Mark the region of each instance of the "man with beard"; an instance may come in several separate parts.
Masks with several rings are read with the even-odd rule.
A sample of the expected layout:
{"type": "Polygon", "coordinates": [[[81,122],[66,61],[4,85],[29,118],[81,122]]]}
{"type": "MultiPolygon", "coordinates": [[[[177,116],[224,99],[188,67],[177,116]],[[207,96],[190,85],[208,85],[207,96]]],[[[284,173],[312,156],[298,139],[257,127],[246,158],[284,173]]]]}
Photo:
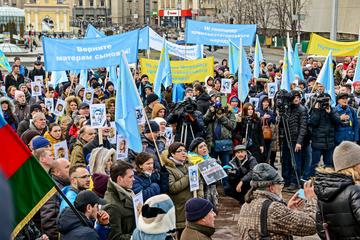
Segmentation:
{"type": "MultiPolygon", "coordinates": [[[[80,191],[89,189],[90,185],[90,174],[88,170],[87,169],[85,164],[77,164],[75,165],[70,167],[69,172],[70,181],[70,185],[63,188],[62,191],[71,203],[73,204],[77,196],[80,191]]],[[[61,212],[69,205],[65,202],[66,201],[62,199],[60,206],[60,212],[61,212]]]]}

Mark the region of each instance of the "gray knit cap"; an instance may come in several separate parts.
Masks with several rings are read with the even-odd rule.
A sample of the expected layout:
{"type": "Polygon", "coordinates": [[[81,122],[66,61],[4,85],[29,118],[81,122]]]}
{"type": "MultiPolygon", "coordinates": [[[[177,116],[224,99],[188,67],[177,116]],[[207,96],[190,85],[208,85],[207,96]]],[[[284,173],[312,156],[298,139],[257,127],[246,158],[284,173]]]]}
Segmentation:
{"type": "Polygon", "coordinates": [[[338,171],[353,167],[360,163],[360,146],[355,143],[348,141],[343,141],[340,145],[335,148],[333,155],[333,159],[335,170],[336,171],[338,171]]]}
{"type": "Polygon", "coordinates": [[[252,179],[250,185],[255,188],[265,187],[269,186],[273,184],[280,184],[284,183],[284,180],[274,168],[270,165],[266,163],[261,163],[256,165],[253,169],[252,175],[252,179]]]}

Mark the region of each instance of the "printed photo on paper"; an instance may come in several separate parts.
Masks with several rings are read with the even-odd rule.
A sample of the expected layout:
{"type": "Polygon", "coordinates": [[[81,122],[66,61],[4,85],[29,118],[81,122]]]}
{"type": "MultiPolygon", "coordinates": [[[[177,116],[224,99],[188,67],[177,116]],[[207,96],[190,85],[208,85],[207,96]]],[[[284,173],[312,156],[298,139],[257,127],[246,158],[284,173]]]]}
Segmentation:
{"type": "Polygon", "coordinates": [[[54,145],[54,155],[55,159],[63,158],[68,159],[69,159],[68,149],[66,140],[59,142],[55,144],[54,145]]]}
{"type": "Polygon", "coordinates": [[[42,94],[41,84],[38,82],[31,82],[31,88],[32,96],[34,97],[41,96],[42,94]]]}
{"type": "Polygon", "coordinates": [[[66,104],[64,100],[59,99],[58,98],[57,103],[54,110],[54,114],[57,116],[62,116],[64,113],[65,106],[66,104]]]}
{"type": "Polygon", "coordinates": [[[230,88],[232,87],[231,84],[231,79],[221,79],[221,93],[228,94],[230,94],[232,89],[230,88]]]}
{"type": "Polygon", "coordinates": [[[90,122],[92,127],[96,128],[100,128],[105,126],[106,120],[106,108],[105,104],[91,104],[90,107],[90,122]]]}
{"type": "Polygon", "coordinates": [[[128,141],[124,136],[118,135],[117,136],[117,145],[116,150],[117,148],[117,159],[123,160],[124,159],[128,157],[128,141]]]}

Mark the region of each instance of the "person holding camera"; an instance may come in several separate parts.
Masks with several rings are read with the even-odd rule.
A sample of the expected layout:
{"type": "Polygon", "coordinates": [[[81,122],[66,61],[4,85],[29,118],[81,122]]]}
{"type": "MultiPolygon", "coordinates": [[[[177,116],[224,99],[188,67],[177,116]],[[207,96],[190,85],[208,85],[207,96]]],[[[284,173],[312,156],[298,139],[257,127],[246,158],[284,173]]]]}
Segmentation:
{"type": "Polygon", "coordinates": [[[220,158],[222,165],[224,166],[228,164],[231,158],[232,145],[232,132],[236,126],[236,121],[234,113],[226,106],[224,108],[218,100],[215,104],[210,107],[204,117],[204,121],[207,126],[207,134],[206,138],[207,140],[207,144],[210,150],[210,156],[216,159],[220,158]]]}
{"type": "Polygon", "coordinates": [[[173,124],[176,126],[175,135],[175,141],[184,143],[187,149],[188,148],[192,140],[198,137],[203,137],[204,133],[205,126],[203,116],[201,112],[197,110],[197,106],[195,102],[191,98],[187,98],[187,99],[180,103],[176,105],[173,111],[169,115],[167,119],[167,124],[173,124]]]}
{"type": "Polygon", "coordinates": [[[346,93],[339,93],[337,96],[337,105],[335,109],[337,113],[340,117],[340,124],[336,126],[335,135],[335,145],[339,145],[341,142],[346,140],[349,141],[355,142],[359,140],[359,131],[358,120],[357,115],[355,110],[348,105],[349,95],[346,93]]]}
{"type": "Polygon", "coordinates": [[[256,158],[257,162],[263,162],[264,142],[262,130],[261,120],[255,112],[254,106],[250,103],[245,103],[243,107],[242,115],[240,120],[237,124],[236,128],[234,132],[234,136],[235,142],[239,142],[240,144],[244,144],[249,152],[256,158]]]}
{"type": "Polygon", "coordinates": [[[301,93],[296,90],[292,90],[289,97],[290,102],[290,106],[286,112],[279,115],[285,118],[284,121],[286,126],[283,126],[283,122],[280,126],[284,133],[290,137],[287,139],[283,136],[282,147],[282,175],[284,178],[285,183],[285,187],[288,187],[288,190],[295,190],[299,188],[299,180],[301,176],[302,170],[301,171],[302,165],[302,149],[307,131],[307,126],[308,116],[306,108],[300,104],[301,100],[301,93]],[[294,160],[292,159],[292,155],[289,151],[293,151],[294,160]],[[288,148],[291,147],[292,149],[288,148]]]}
{"type": "Polygon", "coordinates": [[[309,126],[311,127],[311,136],[312,158],[310,168],[305,171],[304,176],[305,179],[315,175],[315,169],[319,163],[322,155],[323,162],[326,167],[332,167],[333,165],[332,157],[335,146],[335,129],[340,123],[340,119],[336,113],[334,108],[330,107],[330,95],[326,94],[323,94],[318,97],[316,102],[310,114],[309,126]]]}

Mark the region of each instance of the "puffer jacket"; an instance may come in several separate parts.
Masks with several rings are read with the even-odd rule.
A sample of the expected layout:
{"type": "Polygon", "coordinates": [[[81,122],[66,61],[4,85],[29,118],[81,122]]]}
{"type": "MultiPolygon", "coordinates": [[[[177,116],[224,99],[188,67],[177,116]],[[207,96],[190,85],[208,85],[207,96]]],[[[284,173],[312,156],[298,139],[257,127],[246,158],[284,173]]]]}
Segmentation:
{"type": "MultiPolygon", "coordinates": [[[[305,107],[301,105],[291,105],[290,110],[288,121],[289,130],[290,132],[291,142],[303,145],[307,131],[307,127],[308,117],[307,112],[305,107]]],[[[280,124],[280,127],[283,128],[282,124],[280,124]]]]}
{"type": "Polygon", "coordinates": [[[14,115],[14,108],[15,108],[13,103],[10,98],[5,97],[1,97],[0,100],[0,105],[5,102],[8,104],[8,110],[5,112],[4,113],[1,109],[0,111],[2,112],[4,118],[9,125],[15,130],[17,129],[18,121],[17,123],[16,115],[14,115]]]}
{"type": "Polygon", "coordinates": [[[205,92],[196,97],[197,110],[201,112],[203,115],[206,114],[206,113],[210,106],[210,96],[205,92]]]}
{"type": "Polygon", "coordinates": [[[30,105],[25,103],[23,104],[21,104],[17,101],[15,101],[15,114],[19,123],[24,120],[26,119],[30,119],[31,115],[30,110],[30,105]]]}
{"type": "Polygon", "coordinates": [[[349,115],[350,118],[346,122],[342,121],[340,122],[342,123],[337,126],[335,133],[335,141],[336,145],[340,144],[341,142],[345,140],[352,141],[358,141],[359,139],[359,132],[358,121],[357,116],[355,110],[348,106],[344,109],[339,105],[338,104],[335,108],[336,112],[340,116],[343,114],[349,115]]]}
{"type": "Polygon", "coordinates": [[[208,110],[204,117],[204,121],[207,126],[207,133],[206,142],[209,149],[211,149],[214,145],[215,140],[221,140],[232,139],[232,133],[234,130],[236,126],[236,119],[234,113],[230,110],[227,111],[222,117],[218,119],[215,115],[215,113],[208,110]],[[221,124],[221,133],[219,138],[215,139],[217,137],[216,136],[214,132],[217,125],[217,124],[221,124]]]}
{"type": "Polygon", "coordinates": [[[260,113],[260,118],[261,118],[266,114],[270,115],[270,117],[267,121],[270,127],[271,124],[275,124],[276,119],[276,115],[272,109],[271,110],[270,105],[267,109],[263,109],[262,103],[266,97],[267,98],[269,97],[266,95],[262,95],[259,99],[259,104],[257,110],[256,108],[256,112],[260,113]]]}
{"type": "Polygon", "coordinates": [[[319,236],[323,239],[325,239],[323,227],[323,219],[328,225],[328,230],[330,235],[330,239],[334,239],[349,240],[360,239],[360,186],[355,184],[351,176],[338,173],[321,170],[316,173],[314,189],[318,199],[318,206],[316,219],[317,221],[317,229],[319,236]]]}
{"type": "Polygon", "coordinates": [[[51,148],[53,155],[54,153],[54,144],[58,143],[58,142],[62,141],[62,139],[58,140],[57,140],[53,137],[51,135],[49,131],[47,131],[46,133],[45,131],[44,138],[46,138],[51,144],[51,148]]]}
{"type": "Polygon", "coordinates": [[[153,196],[168,192],[168,173],[166,169],[167,168],[162,168],[163,171],[157,172],[152,173],[151,176],[146,175],[145,173],[141,173],[135,172],[134,176],[135,180],[132,189],[135,194],[139,193],[141,190],[143,195],[143,200],[144,202],[149,198],[153,196]]]}
{"type": "Polygon", "coordinates": [[[313,109],[310,116],[309,124],[311,128],[311,141],[312,147],[319,149],[332,149],[335,145],[335,127],[340,124],[340,120],[334,109],[332,108],[330,113],[328,113],[324,110],[320,109],[313,109]]]}
{"type": "MultiPolygon", "coordinates": [[[[154,166],[155,170],[160,171],[161,166],[159,157],[156,150],[155,145],[153,141],[145,137],[145,135],[141,135],[142,143],[145,149],[144,151],[153,155],[154,157],[154,166]]],[[[159,153],[160,154],[164,151],[165,147],[165,143],[162,141],[158,139],[156,139],[156,142],[159,153]]]]}
{"type": "Polygon", "coordinates": [[[227,172],[229,184],[235,186],[241,181],[246,184],[250,185],[250,182],[252,178],[252,169],[257,165],[257,161],[255,157],[250,154],[252,153],[248,152],[247,155],[246,159],[242,161],[239,161],[235,156],[229,163],[229,165],[233,168],[227,172]]]}
{"type": "MultiPolygon", "coordinates": [[[[166,149],[161,155],[161,159],[162,163],[166,168],[169,173],[169,192],[168,194],[174,203],[176,215],[176,227],[180,229],[185,228],[185,204],[187,200],[193,198],[193,194],[190,190],[189,176],[188,171],[189,164],[187,162],[183,165],[176,165],[175,162],[168,158],[168,152],[166,149]]],[[[200,187],[197,193],[197,197],[201,198],[204,196],[203,187],[203,183],[204,182],[200,181],[200,187]]]]}

